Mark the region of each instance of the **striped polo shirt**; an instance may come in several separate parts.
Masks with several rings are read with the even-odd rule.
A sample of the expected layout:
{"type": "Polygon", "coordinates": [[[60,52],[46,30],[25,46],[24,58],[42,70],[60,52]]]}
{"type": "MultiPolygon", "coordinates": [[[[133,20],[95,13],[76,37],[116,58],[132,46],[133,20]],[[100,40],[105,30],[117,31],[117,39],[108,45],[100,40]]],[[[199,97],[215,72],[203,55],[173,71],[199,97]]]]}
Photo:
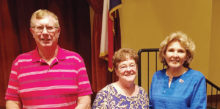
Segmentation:
{"type": "Polygon", "coordinates": [[[85,65],[83,60],[81,56],[74,52],[66,50],[62,48],[58,47],[58,53],[56,57],[53,61],[51,65],[48,65],[44,60],[40,58],[37,49],[20,55],[14,60],[12,67],[8,87],[5,98],[7,100],[21,101],[23,109],[64,109],[75,108],[77,104],[77,100],[79,96],[89,95],[93,93],[92,92],[89,80],[87,74],[85,65]]]}

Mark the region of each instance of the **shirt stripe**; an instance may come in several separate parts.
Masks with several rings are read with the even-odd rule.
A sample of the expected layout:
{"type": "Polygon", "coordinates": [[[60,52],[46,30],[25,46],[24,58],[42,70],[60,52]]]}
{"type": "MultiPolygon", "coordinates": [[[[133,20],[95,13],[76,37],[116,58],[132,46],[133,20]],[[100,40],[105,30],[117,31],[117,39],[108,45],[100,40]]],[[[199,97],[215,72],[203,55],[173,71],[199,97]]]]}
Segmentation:
{"type": "Polygon", "coordinates": [[[48,72],[48,70],[45,70],[41,71],[37,71],[33,72],[25,73],[18,75],[18,79],[22,77],[33,75],[39,74],[43,74],[48,72]]]}
{"type": "Polygon", "coordinates": [[[73,98],[78,95],[74,94],[60,94],[58,95],[48,95],[40,96],[28,97],[24,97],[23,100],[42,100],[47,99],[45,100],[52,99],[59,99],[63,97],[72,97],[73,98]]]}
{"type": "Polygon", "coordinates": [[[14,86],[10,85],[8,85],[8,88],[16,90],[18,90],[18,88],[14,86]]]}
{"type": "Polygon", "coordinates": [[[65,85],[63,86],[55,86],[41,87],[29,88],[20,90],[19,92],[24,93],[25,92],[38,91],[47,90],[60,89],[76,89],[79,87],[70,85],[65,85]]]}
{"type": "Polygon", "coordinates": [[[76,78],[70,77],[47,77],[49,78],[39,79],[33,79],[25,81],[21,81],[20,83],[21,85],[24,84],[32,83],[37,82],[43,82],[47,81],[60,80],[76,80],[76,78]]]}
{"type": "Polygon", "coordinates": [[[79,69],[78,68],[78,72],[83,71],[87,70],[85,69],[87,68],[83,67],[79,69]]]}
{"type": "Polygon", "coordinates": [[[15,63],[16,67],[19,63],[24,62],[29,62],[33,60],[31,59],[21,59],[19,60],[15,63]]]}
{"type": "Polygon", "coordinates": [[[91,82],[87,81],[82,81],[84,82],[79,82],[79,85],[85,84],[89,84],[91,82]]]}
{"type": "Polygon", "coordinates": [[[69,70],[61,69],[58,69],[54,70],[49,70],[37,71],[33,72],[25,73],[18,75],[18,79],[19,78],[27,76],[35,75],[39,74],[43,74],[49,72],[72,72],[79,73],[75,70],[69,70]]]}
{"type": "Polygon", "coordinates": [[[27,105],[22,106],[25,108],[32,109],[47,108],[55,108],[69,106],[77,103],[75,102],[77,101],[73,101],[73,102],[66,103],[56,104],[51,104],[39,105],[25,106],[27,105]]]}
{"type": "Polygon", "coordinates": [[[82,62],[78,57],[74,56],[67,56],[66,59],[75,59],[79,62],[82,62]]]}
{"type": "Polygon", "coordinates": [[[11,73],[17,75],[17,72],[12,70],[11,73]]]}
{"type": "Polygon", "coordinates": [[[78,73],[78,71],[74,70],[69,70],[61,69],[57,69],[55,70],[49,70],[49,72],[73,72],[78,73]]]}

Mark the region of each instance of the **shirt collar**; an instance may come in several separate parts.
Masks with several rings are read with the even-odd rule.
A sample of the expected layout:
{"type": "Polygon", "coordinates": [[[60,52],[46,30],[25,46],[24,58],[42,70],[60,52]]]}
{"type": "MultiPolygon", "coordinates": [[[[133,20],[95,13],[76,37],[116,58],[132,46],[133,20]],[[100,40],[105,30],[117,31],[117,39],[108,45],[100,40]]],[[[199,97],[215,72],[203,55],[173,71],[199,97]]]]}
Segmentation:
{"type": "MultiPolygon", "coordinates": [[[[37,46],[32,52],[32,57],[33,55],[32,59],[33,57],[32,62],[41,62],[42,60],[39,54],[37,46]]],[[[64,54],[64,50],[59,46],[58,47],[58,52],[56,58],[57,61],[62,60],[66,59],[65,58],[64,54]]]]}
{"type": "Polygon", "coordinates": [[[58,52],[56,58],[59,60],[64,60],[65,58],[65,53],[64,52],[65,50],[59,46],[58,47],[58,52]]]}
{"type": "Polygon", "coordinates": [[[38,62],[42,59],[41,58],[38,52],[38,48],[36,47],[32,52],[32,62],[38,62]]]}

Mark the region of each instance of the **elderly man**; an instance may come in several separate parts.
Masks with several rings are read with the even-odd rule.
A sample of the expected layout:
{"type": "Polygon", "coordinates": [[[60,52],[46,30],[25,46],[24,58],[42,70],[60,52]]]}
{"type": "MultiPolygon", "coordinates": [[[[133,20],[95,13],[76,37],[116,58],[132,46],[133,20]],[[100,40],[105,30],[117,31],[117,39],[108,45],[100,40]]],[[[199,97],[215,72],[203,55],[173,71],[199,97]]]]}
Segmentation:
{"type": "Polygon", "coordinates": [[[58,42],[60,32],[60,28],[58,19],[56,15],[48,10],[44,10],[40,9],[33,13],[30,22],[30,30],[35,40],[37,46],[35,50],[19,55],[14,61],[12,67],[8,87],[5,98],[6,100],[6,109],[18,109],[22,108],[33,109],[42,109],[40,108],[49,109],[71,109],[85,109],[90,108],[91,101],[90,96],[92,93],[91,87],[88,78],[84,62],[81,56],[75,52],[69,51],[59,47],[58,42]]]}

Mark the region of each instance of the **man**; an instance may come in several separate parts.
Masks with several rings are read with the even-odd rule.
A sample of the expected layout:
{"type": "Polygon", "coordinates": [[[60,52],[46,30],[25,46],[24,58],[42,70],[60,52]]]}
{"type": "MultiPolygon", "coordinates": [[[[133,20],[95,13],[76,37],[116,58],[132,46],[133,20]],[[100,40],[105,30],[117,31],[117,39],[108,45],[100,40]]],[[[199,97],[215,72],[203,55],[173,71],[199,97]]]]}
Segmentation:
{"type": "Polygon", "coordinates": [[[47,10],[40,9],[33,13],[31,18],[30,25],[30,30],[37,45],[36,49],[27,53],[22,54],[17,57],[13,63],[10,76],[8,88],[6,94],[6,109],[18,109],[22,108],[35,109],[43,108],[52,109],[56,108],[69,109],[85,109],[90,108],[91,98],[90,100],[90,95],[92,92],[83,60],[77,53],[60,48],[58,44],[58,40],[60,32],[60,28],[57,16],[53,13],[47,10]]]}

